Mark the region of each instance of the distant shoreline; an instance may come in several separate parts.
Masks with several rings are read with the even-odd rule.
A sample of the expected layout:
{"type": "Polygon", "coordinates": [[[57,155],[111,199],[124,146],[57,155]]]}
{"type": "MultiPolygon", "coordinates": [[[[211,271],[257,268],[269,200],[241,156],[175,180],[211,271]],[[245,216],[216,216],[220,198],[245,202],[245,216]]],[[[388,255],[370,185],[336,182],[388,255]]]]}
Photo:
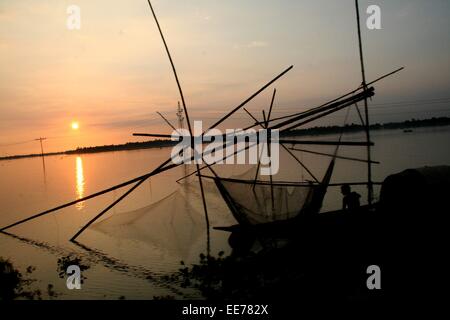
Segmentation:
{"type": "MultiPolygon", "coordinates": [[[[450,117],[434,117],[428,119],[418,120],[414,119],[408,120],[401,122],[393,122],[382,124],[377,123],[370,125],[370,130],[410,130],[416,128],[431,127],[435,127],[450,126],[450,117]]],[[[343,126],[330,126],[314,127],[306,129],[300,129],[289,132],[289,136],[318,135],[322,135],[339,133],[343,132],[348,133],[365,131],[365,127],[359,124],[352,124],[347,125],[343,126]]]]}
{"type": "MultiPolygon", "coordinates": [[[[130,142],[118,145],[109,145],[77,148],[77,149],[65,151],[49,153],[44,153],[44,156],[83,154],[119,151],[136,150],[154,148],[170,147],[175,145],[179,142],[168,140],[151,140],[153,141],[135,142],[130,142]]],[[[408,132],[414,128],[450,126],[450,117],[440,117],[421,120],[416,120],[414,119],[401,122],[394,122],[382,124],[373,124],[370,126],[370,130],[405,130],[408,132]]],[[[294,136],[300,136],[323,135],[339,133],[343,132],[346,133],[360,132],[366,129],[361,125],[351,124],[343,127],[341,126],[328,126],[316,127],[294,130],[285,135],[294,136]]],[[[5,160],[12,160],[25,158],[38,157],[43,156],[40,154],[27,154],[25,155],[17,155],[2,157],[0,157],[0,161],[5,160]]]]}
{"type": "MultiPolygon", "coordinates": [[[[160,148],[173,146],[179,142],[168,140],[152,140],[154,141],[136,142],[129,142],[125,144],[117,145],[109,145],[90,147],[84,147],[71,150],[49,153],[44,153],[44,156],[62,155],[85,154],[107,152],[121,151],[132,150],[137,150],[153,148],[160,148]]],[[[27,154],[25,155],[17,155],[2,157],[0,157],[0,161],[5,160],[12,160],[26,158],[37,157],[41,157],[43,154],[27,154]]]]}

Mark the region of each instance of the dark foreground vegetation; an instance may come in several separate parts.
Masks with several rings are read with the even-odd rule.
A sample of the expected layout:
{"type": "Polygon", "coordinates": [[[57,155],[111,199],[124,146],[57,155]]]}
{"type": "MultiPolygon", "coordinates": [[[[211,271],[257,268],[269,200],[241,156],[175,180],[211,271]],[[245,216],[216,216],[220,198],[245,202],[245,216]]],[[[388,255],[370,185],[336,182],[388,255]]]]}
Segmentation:
{"type": "Polygon", "coordinates": [[[303,304],[308,301],[348,301],[383,302],[387,301],[439,299],[439,288],[444,288],[444,280],[448,271],[446,261],[448,225],[446,217],[450,206],[447,198],[450,193],[450,167],[441,166],[424,170],[409,170],[390,176],[384,181],[379,201],[372,208],[364,207],[352,212],[346,211],[333,212],[282,224],[250,229],[235,228],[229,239],[234,252],[226,258],[221,252],[216,256],[201,255],[199,263],[189,266],[184,265],[171,279],[179,282],[186,287],[197,288],[205,299],[216,301],[292,301],[303,304]],[[370,266],[380,267],[379,289],[371,287],[375,283],[371,277],[374,273],[370,266]]]}
{"type": "MultiPolygon", "coordinates": [[[[22,274],[11,262],[0,257],[0,301],[7,300],[5,301],[18,299],[35,300],[33,299],[42,300],[42,292],[38,289],[31,289],[31,285],[37,280],[31,278],[31,274],[35,271],[35,267],[31,266],[27,266],[25,274],[22,274]]],[[[55,297],[58,295],[53,290],[53,285],[48,283],[47,290],[47,297],[55,297]]]]}
{"type": "MultiPolygon", "coordinates": [[[[185,287],[197,288],[205,299],[216,301],[288,301],[299,300],[303,303],[307,301],[340,300],[345,301],[378,300],[383,297],[383,290],[368,290],[366,283],[368,278],[367,267],[376,264],[385,272],[385,264],[376,245],[378,238],[373,234],[365,232],[370,228],[371,219],[359,218],[358,222],[350,220],[343,216],[337,215],[310,221],[302,227],[298,225],[284,233],[284,239],[278,235],[266,237],[258,237],[258,241],[263,241],[262,247],[256,250],[242,250],[238,245],[230,256],[224,256],[222,252],[215,256],[201,255],[199,263],[191,266],[183,266],[175,278],[185,287]]],[[[242,247],[248,247],[248,239],[240,239],[242,247]]]]}

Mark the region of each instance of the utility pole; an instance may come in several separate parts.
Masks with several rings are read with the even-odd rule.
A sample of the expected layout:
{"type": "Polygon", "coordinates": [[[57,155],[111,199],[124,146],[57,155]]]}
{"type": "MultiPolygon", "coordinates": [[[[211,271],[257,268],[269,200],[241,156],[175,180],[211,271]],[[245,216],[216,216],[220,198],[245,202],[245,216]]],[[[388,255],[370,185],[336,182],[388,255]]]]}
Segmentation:
{"type": "MultiPolygon", "coordinates": [[[[184,119],[183,114],[183,110],[180,104],[180,101],[178,101],[178,108],[176,113],[178,120],[178,128],[180,133],[183,128],[183,123],[184,119]]],[[[187,165],[185,164],[183,164],[183,167],[184,175],[187,175],[188,171],[187,170],[187,165]]],[[[183,150],[183,156],[184,154],[184,148],[183,150]]]]}
{"type": "Polygon", "coordinates": [[[46,138],[41,137],[34,140],[36,141],[40,141],[41,151],[41,156],[44,157],[44,154],[42,141],[48,139],[46,138]]]}
{"type": "Polygon", "coordinates": [[[183,129],[183,123],[184,119],[183,114],[183,110],[180,105],[180,103],[178,100],[178,109],[176,114],[178,118],[178,125],[179,129],[183,129]]]}
{"type": "Polygon", "coordinates": [[[41,137],[34,140],[40,142],[41,152],[42,162],[43,168],[44,180],[44,184],[46,184],[46,172],[45,163],[44,154],[43,145],[42,141],[48,139],[46,138],[41,137]]]}

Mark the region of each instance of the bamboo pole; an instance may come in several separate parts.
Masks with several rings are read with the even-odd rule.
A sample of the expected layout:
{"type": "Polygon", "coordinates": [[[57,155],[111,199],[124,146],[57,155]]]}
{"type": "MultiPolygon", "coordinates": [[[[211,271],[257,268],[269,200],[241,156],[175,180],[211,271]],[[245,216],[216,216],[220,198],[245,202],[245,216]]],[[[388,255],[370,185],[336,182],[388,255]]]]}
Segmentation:
{"type": "MultiPolygon", "coordinates": [[[[345,100],[333,103],[322,108],[314,108],[303,113],[295,118],[287,120],[281,123],[274,125],[268,129],[278,129],[291,124],[295,122],[306,118],[311,116],[311,118],[299,123],[292,125],[289,127],[281,130],[280,132],[286,132],[295,128],[299,126],[318,119],[330,114],[338,111],[363,99],[365,95],[373,96],[373,88],[369,88],[368,90],[345,100]]],[[[138,133],[133,134],[135,135],[144,136],[164,137],[168,138],[172,136],[169,135],[155,134],[138,133]]],[[[258,122],[257,123],[244,129],[244,131],[248,129],[252,128],[257,125],[264,127],[263,123],[257,121],[254,116],[251,117],[258,122]]],[[[223,134],[221,138],[225,138],[230,134],[223,134]]],[[[212,128],[212,127],[204,131],[203,135],[212,128]]],[[[249,113],[247,109],[243,109],[248,113],[249,113]]],[[[266,121],[269,123],[271,120],[266,121]]]]}
{"type": "Polygon", "coordinates": [[[311,145],[328,145],[359,146],[367,146],[368,144],[373,145],[372,141],[368,143],[364,141],[365,142],[344,141],[328,141],[300,140],[284,140],[280,139],[279,142],[280,143],[298,145],[296,144],[311,145]]]}
{"type": "Polygon", "coordinates": [[[298,159],[285,145],[281,143],[282,147],[300,164],[308,173],[316,182],[320,183],[320,182],[315,176],[309,169],[306,165],[302,164],[304,163],[298,159]]]}
{"type": "MultiPolygon", "coordinates": [[[[193,137],[193,133],[183,93],[176,69],[166,42],[154,10],[150,0],[147,0],[158,29],[171,65],[172,69],[177,85],[185,114],[187,123],[191,138],[193,137]]],[[[145,178],[140,181],[120,198],[95,217],[71,239],[73,241],[91,224],[105,213],[116,204],[123,199],[143,182],[148,178],[145,178]]],[[[199,182],[200,186],[207,229],[207,250],[209,255],[210,245],[210,231],[209,220],[205,196],[204,189],[201,177],[199,175],[199,182]]],[[[241,104],[211,127],[207,131],[221,123],[241,107],[265,89],[265,86],[263,88],[241,104]]],[[[274,82],[292,68],[292,66],[276,77],[272,82],[274,82]]],[[[200,172],[200,168],[197,161],[196,166],[197,172],[200,172]]],[[[193,150],[194,152],[194,161],[197,153],[194,146],[193,150]]],[[[214,175],[216,173],[210,168],[214,175]]],[[[203,160],[203,151],[201,156],[203,160]]]]}
{"type": "MultiPolygon", "coordinates": [[[[178,166],[173,164],[166,166],[170,160],[170,159],[165,162],[159,167],[150,173],[134,179],[128,181],[107,189],[91,195],[65,204],[48,210],[32,216],[10,225],[0,230],[1,231],[19,224],[41,216],[69,206],[79,202],[87,200],[108,192],[112,191],[135,182],[139,182],[147,177],[160,173],[178,166]]],[[[220,120],[214,125],[209,128],[206,132],[215,126],[219,124],[240,108],[251,100],[275,81],[277,80],[292,68],[291,66],[266,85],[220,120]]],[[[369,85],[387,77],[402,70],[403,67],[381,77],[366,85],[369,85]]],[[[335,99],[327,104],[340,99],[361,89],[357,89],[339,98],[335,99]]],[[[309,142],[304,141],[299,143],[308,144],[323,144],[325,143],[309,142]]],[[[343,143],[339,143],[342,145],[363,145],[358,143],[349,144],[343,143]]],[[[274,119],[270,119],[270,122],[278,120],[281,118],[276,118],[274,119]]],[[[371,141],[367,141],[366,145],[370,145],[371,141]]],[[[288,117],[293,117],[299,114],[295,114],[288,117]]],[[[287,143],[292,143],[292,141],[287,141],[287,143]]],[[[149,0],[149,4],[152,9],[150,2],[149,0]]],[[[167,47],[166,43],[165,45],[166,49],[167,47]]],[[[329,144],[334,142],[328,142],[329,144]]],[[[181,87],[178,88],[181,90],[181,87]]],[[[250,127],[249,128],[253,127],[254,125],[250,127]]],[[[177,84],[179,85],[179,81],[177,84]]]]}
{"type": "MultiPolygon", "coordinates": [[[[220,160],[209,165],[211,166],[221,161],[228,159],[228,158],[233,156],[250,148],[258,144],[258,142],[256,142],[243,148],[239,150],[237,150],[233,153],[224,157],[220,160]]],[[[198,172],[194,171],[176,180],[177,183],[182,180],[187,178],[197,173],[198,172]]],[[[205,166],[201,167],[200,170],[201,171],[207,168],[206,164],[205,166]]],[[[227,146],[221,146],[224,148],[227,146]]],[[[231,143],[228,144],[231,145],[231,143]]]]}
{"type": "Polygon", "coordinates": [[[274,104],[274,100],[276,95],[276,88],[274,88],[274,89],[271,102],[267,118],[267,121],[265,121],[265,126],[267,129],[268,125],[269,121],[270,121],[272,110],[274,104]]]}
{"type": "MultiPolygon", "coordinates": [[[[314,182],[303,182],[303,183],[284,181],[278,181],[273,183],[276,186],[290,186],[307,187],[311,187],[311,183],[314,185],[320,185],[320,183],[314,182]]],[[[248,180],[229,178],[220,178],[221,180],[245,184],[253,184],[253,180],[248,180]]],[[[367,182],[343,182],[341,183],[334,183],[328,184],[328,186],[332,186],[334,187],[343,185],[347,184],[352,185],[367,185],[367,182]]],[[[258,181],[258,184],[265,185],[270,185],[270,181],[258,181]]],[[[202,175],[203,178],[210,179],[216,179],[215,177],[206,175],[202,175]]],[[[382,185],[382,182],[373,182],[374,185],[382,185]]]]}
{"type": "MultiPolygon", "coordinates": [[[[270,122],[286,119],[301,115],[307,112],[309,112],[326,106],[330,104],[338,101],[344,98],[354,94],[362,89],[363,88],[359,87],[358,88],[347,93],[341,96],[316,107],[310,108],[304,111],[292,114],[271,119],[270,122]]],[[[403,70],[404,70],[404,67],[400,67],[400,68],[383,75],[376,79],[368,83],[367,82],[367,86],[370,86],[382,80],[403,70]]]]}
{"type": "Polygon", "coordinates": [[[163,116],[160,112],[156,112],[171,128],[179,134],[181,135],[179,131],[163,116]]]}
{"type": "Polygon", "coordinates": [[[172,138],[172,135],[168,134],[164,134],[142,133],[133,133],[133,136],[143,136],[150,137],[167,138],[172,138]]]}
{"type": "MultiPolygon", "coordinates": [[[[268,120],[270,120],[270,116],[272,109],[276,93],[276,89],[274,87],[274,89],[269,110],[269,117],[266,121],[264,111],[263,109],[263,117],[264,125],[259,122],[248,110],[244,108],[244,109],[249,116],[256,121],[255,124],[258,123],[263,129],[267,129],[268,124],[268,120]]],[[[255,182],[253,186],[253,191],[255,188],[257,179],[260,168],[261,161],[259,160],[261,159],[263,150],[261,150],[261,154],[260,152],[254,179],[255,182]]],[[[270,191],[273,193],[273,190],[270,191]]]]}
{"type": "Polygon", "coordinates": [[[79,230],[70,240],[70,241],[75,242],[77,237],[85,230],[94,222],[118,203],[126,197],[133,191],[143,183],[147,179],[142,179],[138,182],[131,188],[120,197],[102,211],[92,219],[79,230]]]}
{"type": "Polygon", "coordinates": [[[365,126],[365,123],[363,118],[361,112],[357,103],[355,103],[355,108],[359,117],[362,126],[365,126]]]}
{"type": "MultiPolygon", "coordinates": [[[[280,140],[280,143],[287,144],[292,144],[299,145],[297,144],[312,145],[334,145],[355,146],[366,146],[368,142],[356,142],[322,141],[311,141],[301,140],[303,141],[295,140],[280,140]]],[[[224,160],[240,152],[242,152],[253,146],[259,142],[255,142],[255,144],[236,151],[233,154],[223,157],[219,162],[224,160]]],[[[186,175],[176,180],[178,182],[189,177],[193,175],[198,172],[193,172],[186,175]]],[[[228,142],[224,142],[222,148],[225,148],[233,143],[228,142]]],[[[208,167],[207,166],[203,166],[200,171],[208,167]]],[[[209,165],[215,165],[217,162],[214,163],[209,165]]]]}
{"type": "MultiPolygon", "coordinates": [[[[191,137],[193,137],[191,124],[183,92],[174,63],[164,36],[157,17],[153,7],[150,0],[147,0],[148,3],[160,35],[173,72],[177,85],[185,115],[189,131],[191,137]]],[[[207,249],[209,253],[209,220],[204,191],[203,185],[201,177],[199,177],[199,180],[204,210],[207,229],[207,249]]],[[[197,161],[196,164],[197,170],[199,170],[199,165],[197,161]]],[[[193,147],[194,155],[196,155],[196,151],[193,147]]],[[[131,188],[130,192],[135,189],[131,188]]]]}
{"type": "MultiPolygon", "coordinates": [[[[294,148],[289,148],[290,150],[308,153],[313,154],[326,156],[331,157],[335,157],[339,159],[354,161],[366,163],[368,161],[365,159],[361,159],[352,157],[348,157],[330,154],[327,153],[317,152],[309,150],[294,148]]],[[[380,162],[376,161],[372,161],[373,164],[380,164],[380,162]]]]}
{"type": "MultiPolygon", "coordinates": [[[[4,227],[0,231],[3,231],[10,228],[42,216],[59,210],[70,206],[80,202],[88,200],[107,193],[120,188],[124,187],[133,183],[138,182],[142,179],[167,171],[178,166],[177,164],[167,165],[172,159],[168,159],[159,166],[159,167],[149,173],[132,179],[109,188],[103,190],[85,197],[81,198],[47,210],[31,216],[4,227]]],[[[257,92],[258,94],[264,91],[260,89],[257,92]]],[[[270,83],[274,83],[275,78],[269,82],[270,83]]],[[[242,107],[246,104],[242,103],[241,102],[240,106],[242,107]]],[[[250,129],[252,126],[245,128],[244,130],[250,129]]],[[[269,86],[266,84],[263,88],[267,88],[269,86]]],[[[247,103],[252,99],[247,99],[246,101],[247,103]]],[[[257,95],[253,94],[251,97],[255,97],[257,95]]],[[[195,158],[191,157],[191,162],[195,158]]],[[[222,147],[226,147],[225,143],[222,147]]],[[[224,120],[227,116],[223,117],[224,120]]],[[[238,151],[241,152],[242,150],[238,151]]]]}
{"type": "MultiPolygon", "coordinates": [[[[360,88],[349,92],[320,106],[318,107],[312,108],[306,111],[282,117],[271,119],[267,122],[271,123],[270,122],[300,115],[314,110],[325,106],[335,102],[356,92],[360,90],[360,88]]],[[[393,71],[383,75],[376,79],[367,84],[371,85],[403,70],[404,66],[393,71]]],[[[243,108],[246,113],[255,120],[255,124],[244,129],[245,130],[252,128],[257,125],[262,125],[262,123],[257,120],[246,108],[243,108]]],[[[317,144],[328,145],[330,144],[325,142],[323,143],[307,141],[303,141],[303,144],[317,144]]],[[[196,173],[197,172],[193,172],[178,179],[177,182],[178,182],[196,173]]],[[[367,143],[360,143],[354,144],[356,143],[346,144],[344,141],[343,145],[360,145],[364,146],[367,143]]],[[[241,152],[248,148],[244,148],[243,150],[239,150],[235,152],[230,156],[234,156],[236,153],[241,152]]],[[[200,170],[207,168],[204,165],[200,170]]],[[[223,149],[227,146],[224,142],[223,149]]],[[[223,160],[229,157],[227,156],[221,160],[223,160]]],[[[335,143],[332,144],[335,145],[335,143]]]]}
{"type": "MultiPolygon", "coordinates": [[[[362,86],[365,91],[367,88],[365,72],[364,60],[362,42],[361,30],[360,21],[359,4],[358,0],[355,0],[356,11],[357,25],[358,33],[359,51],[361,67],[362,79],[362,86]]],[[[368,201],[369,207],[372,203],[373,195],[373,188],[371,183],[372,179],[371,149],[370,145],[367,145],[367,157],[368,163],[367,161],[368,193],[368,201]]],[[[365,120],[366,138],[367,142],[371,141],[370,140],[370,127],[368,105],[368,101],[366,96],[364,99],[365,120]]]]}
{"type": "MultiPolygon", "coordinates": [[[[306,120],[302,121],[282,130],[282,132],[286,132],[293,129],[316,120],[324,117],[331,114],[350,106],[361,99],[363,97],[359,97],[355,100],[351,100],[343,104],[336,106],[333,108],[326,108],[326,110],[320,110],[321,113],[318,114],[306,120]]],[[[368,95],[373,96],[373,92],[372,92],[368,95]]]]}
{"type": "MultiPolygon", "coordinates": [[[[26,218],[4,227],[0,229],[0,231],[4,231],[8,229],[34,219],[48,214],[65,208],[84,201],[97,197],[115,190],[126,186],[151,176],[163,172],[169,169],[162,169],[162,164],[161,166],[149,173],[141,176],[122,183],[109,188],[79,199],[72,201],[45,211],[39,213],[26,218]]],[[[164,165],[171,161],[169,160],[163,163],[164,165]]]]}
{"type": "MultiPolygon", "coordinates": [[[[287,120],[273,126],[272,128],[275,129],[281,128],[291,124],[295,122],[316,114],[330,110],[333,110],[342,106],[350,105],[363,99],[367,96],[374,96],[374,91],[373,87],[370,88],[359,93],[354,96],[333,103],[320,108],[315,108],[300,115],[292,119],[287,120]]],[[[289,130],[295,127],[295,125],[287,129],[283,129],[283,131],[289,130]]]]}
{"type": "MultiPolygon", "coordinates": [[[[284,144],[281,144],[282,147],[300,164],[310,175],[316,182],[320,182],[319,181],[311,171],[291,152],[290,152],[284,144]]],[[[266,124],[263,126],[260,124],[263,128],[267,128],[270,120],[270,116],[266,119],[263,110],[264,123],[266,124]]],[[[269,116],[271,113],[275,95],[276,93],[276,89],[274,89],[274,92],[272,98],[271,105],[269,111],[269,116]]],[[[257,179],[257,174],[259,170],[260,162],[258,162],[258,165],[256,175],[255,175],[253,188],[255,187],[257,179]]],[[[244,108],[248,115],[254,119],[258,122],[254,116],[247,110],[244,108]]],[[[272,178],[270,182],[272,185],[272,178]]],[[[270,191],[273,193],[273,190],[270,191]]]]}
{"type": "MultiPolygon", "coordinates": [[[[166,165],[171,161],[169,159],[159,167],[150,173],[130,180],[112,187],[93,194],[56,207],[34,215],[28,218],[24,219],[0,229],[2,231],[39,217],[75,204],[79,202],[85,201],[109,192],[133,183],[140,181],[140,180],[176,167],[178,165],[171,165],[164,167],[166,165]]],[[[242,103],[218,122],[222,122],[230,115],[242,107],[276,80],[292,68],[292,66],[287,69],[281,74],[275,78],[242,103]]],[[[298,142],[286,141],[286,143],[297,144],[318,144],[323,145],[336,144],[332,142],[321,142],[308,141],[298,142]]],[[[369,85],[379,81],[404,69],[403,67],[382,76],[368,84],[369,85]]],[[[329,104],[360,90],[357,89],[327,103],[321,106],[329,104]]],[[[342,145],[364,145],[361,143],[349,143],[341,142],[342,145]]],[[[282,118],[275,118],[268,121],[269,122],[275,121],[282,118]]],[[[293,117],[303,113],[290,115],[289,117],[293,117]]],[[[247,129],[251,128],[260,123],[248,127],[247,129]]],[[[319,108],[320,106],[307,111],[319,108]]],[[[199,170],[201,170],[207,167],[205,166],[199,170]]],[[[244,150],[241,150],[234,153],[240,152],[244,150]]]]}
{"type": "Polygon", "coordinates": [[[261,88],[246,100],[227,114],[224,118],[218,121],[203,133],[204,134],[207,132],[211,129],[218,126],[220,124],[226,119],[237,111],[249,102],[260,93],[276,81],[283,76],[293,68],[293,65],[292,65],[286,69],[268,83],[261,88]]]}

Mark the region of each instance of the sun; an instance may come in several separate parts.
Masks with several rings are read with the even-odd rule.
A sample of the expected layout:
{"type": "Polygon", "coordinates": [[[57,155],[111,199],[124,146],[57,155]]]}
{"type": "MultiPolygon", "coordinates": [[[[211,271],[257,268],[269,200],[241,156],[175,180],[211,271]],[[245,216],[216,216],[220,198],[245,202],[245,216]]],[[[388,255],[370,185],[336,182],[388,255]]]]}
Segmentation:
{"type": "Polygon", "coordinates": [[[71,128],[74,130],[78,130],[79,128],[79,123],[75,121],[74,120],[71,124],[71,128]]]}

